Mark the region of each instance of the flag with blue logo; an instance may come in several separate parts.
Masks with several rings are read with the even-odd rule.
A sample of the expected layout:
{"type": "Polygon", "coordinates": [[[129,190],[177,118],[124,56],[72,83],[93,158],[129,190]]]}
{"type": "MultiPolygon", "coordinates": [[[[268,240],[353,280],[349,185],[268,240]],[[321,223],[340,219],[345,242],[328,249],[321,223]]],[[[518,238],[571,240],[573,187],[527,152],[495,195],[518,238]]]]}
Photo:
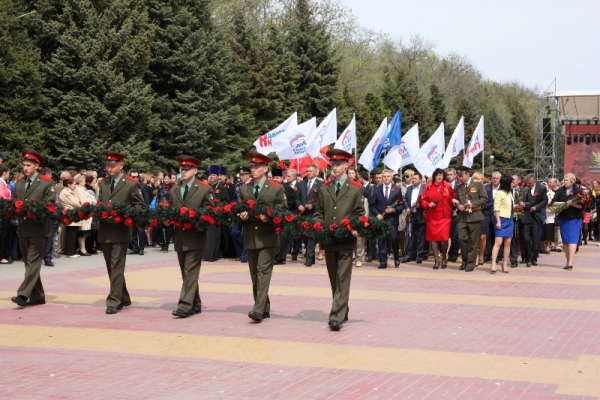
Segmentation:
{"type": "Polygon", "coordinates": [[[397,112],[394,116],[383,139],[374,156],[373,163],[374,166],[377,166],[381,157],[382,152],[400,144],[401,142],[401,111],[399,108],[397,112]]]}

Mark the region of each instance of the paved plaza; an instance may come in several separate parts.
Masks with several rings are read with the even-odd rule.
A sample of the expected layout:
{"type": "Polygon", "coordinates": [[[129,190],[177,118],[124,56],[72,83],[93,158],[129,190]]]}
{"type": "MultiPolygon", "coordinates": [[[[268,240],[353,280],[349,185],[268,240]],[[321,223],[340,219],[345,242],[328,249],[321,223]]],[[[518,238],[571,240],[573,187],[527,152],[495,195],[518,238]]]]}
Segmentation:
{"type": "Polygon", "coordinates": [[[104,314],[108,282],[102,256],[57,259],[55,268],[42,267],[42,277],[48,304],[20,309],[10,301],[22,279],[24,268],[22,262],[0,267],[0,399],[197,399],[323,399],[327,398],[350,399],[504,399],[530,398],[583,399],[600,398],[600,249],[595,244],[581,247],[572,272],[563,271],[564,253],[541,256],[537,267],[511,269],[509,274],[489,274],[488,263],[469,274],[458,270],[459,263],[450,264],[448,270],[432,270],[432,261],[379,271],[375,262],[353,270],[349,320],[338,333],[330,331],[327,325],[331,296],[324,260],[307,269],[300,258],[275,267],[270,293],[272,317],[256,325],[246,315],[253,305],[248,265],[229,260],[203,264],[200,279],[203,313],[181,320],[170,315],[177,305],[181,280],[175,253],[148,249],[145,256],[131,255],[127,258],[126,280],[134,304],[115,315],[104,314]]]}

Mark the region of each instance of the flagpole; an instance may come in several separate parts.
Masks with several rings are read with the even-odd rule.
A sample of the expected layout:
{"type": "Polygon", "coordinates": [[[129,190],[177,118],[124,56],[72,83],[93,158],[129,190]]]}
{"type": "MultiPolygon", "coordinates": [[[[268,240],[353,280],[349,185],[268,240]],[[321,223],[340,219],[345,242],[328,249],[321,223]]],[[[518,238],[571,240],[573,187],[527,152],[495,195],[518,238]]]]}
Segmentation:
{"type": "Polygon", "coordinates": [[[485,177],[485,172],[484,168],[485,160],[485,145],[484,148],[482,150],[482,176],[485,177]]]}

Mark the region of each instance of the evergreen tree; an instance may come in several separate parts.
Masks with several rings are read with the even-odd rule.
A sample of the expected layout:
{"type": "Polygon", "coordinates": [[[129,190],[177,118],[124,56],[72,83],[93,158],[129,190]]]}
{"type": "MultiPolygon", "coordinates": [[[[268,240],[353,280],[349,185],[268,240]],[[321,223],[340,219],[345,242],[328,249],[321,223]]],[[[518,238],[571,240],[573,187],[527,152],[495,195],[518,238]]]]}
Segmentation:
{"type": "Polygon", "coordinates": [[[382,94],[382,98],[387,109],[394,112],[399,106],[402,110],[402,134],[406,133],[414,124],[419,123],[419,129],[420,143],[424,143],[433,133],[437,127],[434,123],[429,105],[424,99],[415,80],[411,77],[402,69],[397,71],[387,68],[384,74],[384,88],[382,94]]]}
{"type": "Polygon", "coordinates": [[[39,71],[41,61],[39,51],[28,42],[27,32],[23,28],[21,19],[30,17],[19,4],[18,0],[0,0],[0,128],[2,151],[8,158],[6,164],[11,168],[16,168],[21,162],[20,150],[25,147],[32,147],[46,154],[43,139],[43,131],[39,121],[43,80],[39,71]]]}
{"type": "Polygon", "coordinates": [[[499,171],[503,174],[510,174],[517,173],[521,175],[528,171],[527,162],[528,158],[526,157],[513,129],[506,126],[496,111],[492,110],[485,117],[485,134],[486,158],[486,168],[485,175],[489,177],[493,171],[499,171]],[[493,163],[488,162],[490,154],[494,156],[493,163]]]}
{"type": "Polygon", "coordinates": [[[465,138],[466,144],[470,139],[474,132],[479,120],[473,104],[467,97],[461,97],[457,103],[457,109],[456,118],[457,124],[461,117],[464,117],[465,138]]]}
{"type": "Polygon", "coordinates": [[[47,131],[47,147],[51,149],[50,160],[54,166],[62,168],[78,167],[98,168],[102,163],[101,150],[118,148],[128,154],[130,164],[142,168],[150,168],[153,164],[149,146],[153,125],[151,108],[153,97],[151,89],[142,79],[148,65],[152,35],[145,6],[141,0],[116,0],[112,2],[84,0],[41,0],[35,4],[37,13],[27,19],[33,39],[40,48],[42,56],[42,72],[45,79],[44,92],[46,100],[43,121],[47,131]]]}
{"type": "Polygon", "coordinates": [[[233,103],[237,88],[232,85],[229,54],[222,36],[212,24],[208,0],[174,0],[167,2],[159,0],[148,0],[150,18],[155,25],[156,29],[146,81],[150,84],[156,96],[152,111],[159,117],[158,131],[153,142],[154,153],[159,155],[161,165],[174,164],[173,158],[182,152],[200,158],[205,165],[213,161],[230,166],[242,159],[244,152],[248,150],[246,143],[239,143],[239,137],[248,137],[245,122],[238,106],[233,103]]]}
{"type": "Polygon", "coordinates": [[[509,102],[510,120],[511,128],[515,131],[516,137],[522,148],[527,160],[526,167],[533,170],[535,140],[534,135],[535,135],[533,123],[527,114],[524,106],[517,100],[512,100],[509,102]]]}
{"type": "Polygon", "coordinates": [[[446,124],[447,122],[447,113],[444,95],[436,84],[432,83],[430,86],[430,98],[429,102],[433,117],[433,120],[436,125],[438,125],[443,122],[446,124]]]}
{"type": "Polygon", "coordinates": [[[297,85],[297,90],[299,97],[299,119],[305,120],[311,117],[323,118],[337,105],[336,97],[340,58],[335,54],[331,36],[326,29],[326,25],[317,22],[313,14],[309,0],[296,0],[293,10],[294,22],[287,33],[290,47],[295,56],[295,61],[300,71],[300,78],[297,85]]]}

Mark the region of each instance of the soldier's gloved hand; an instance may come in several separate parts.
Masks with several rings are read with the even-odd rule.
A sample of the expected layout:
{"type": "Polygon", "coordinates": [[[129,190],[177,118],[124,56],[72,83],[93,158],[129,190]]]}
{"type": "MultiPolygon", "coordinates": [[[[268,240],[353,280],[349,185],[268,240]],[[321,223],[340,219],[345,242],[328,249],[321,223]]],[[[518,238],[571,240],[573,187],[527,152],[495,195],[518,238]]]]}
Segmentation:
{"type": "Polygon", "coordinates": [[[244,221],[248,220],[248,212],[241,212],[243,213],[239,213],[238,216],[242,221],[244,221]]]}

